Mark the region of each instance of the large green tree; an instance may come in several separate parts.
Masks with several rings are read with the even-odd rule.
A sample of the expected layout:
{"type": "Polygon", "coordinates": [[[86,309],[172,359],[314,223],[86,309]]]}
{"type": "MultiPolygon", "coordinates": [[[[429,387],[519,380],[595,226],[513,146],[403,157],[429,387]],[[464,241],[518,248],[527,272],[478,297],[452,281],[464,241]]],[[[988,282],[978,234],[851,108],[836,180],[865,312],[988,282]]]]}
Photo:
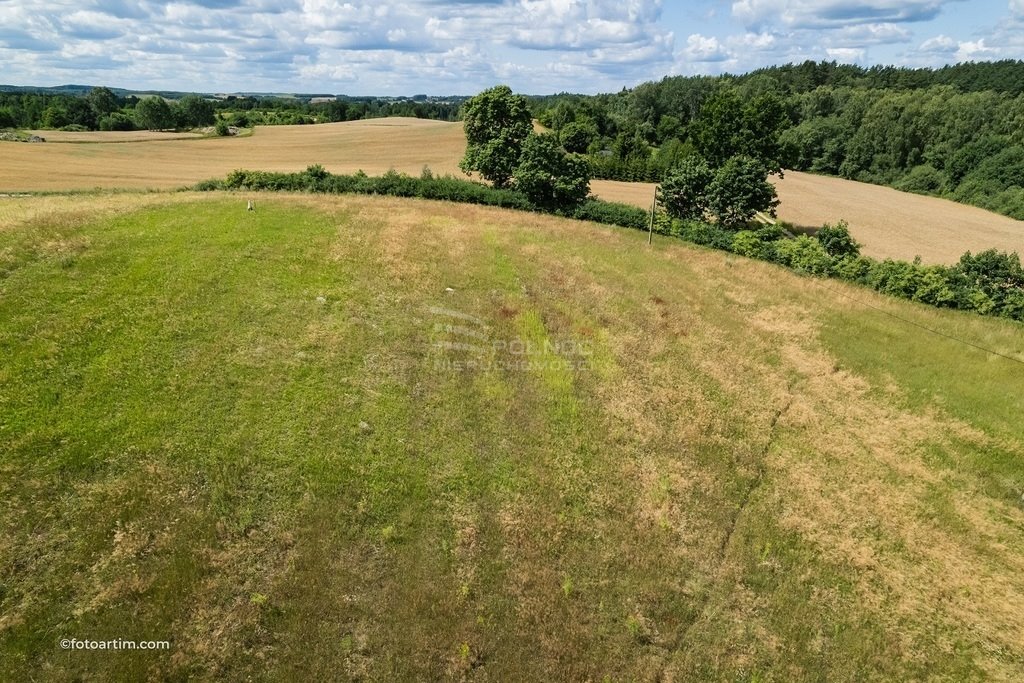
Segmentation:
{"type": "Polygon", "coordinates": [[[717,171],[707,190],[707,201],[711,212],[721,225],[728,227],[741,226],[753,218],[757,212],[764,212],[774,217],[779,202],[775,188],[767,179],[767,170],[759,159],[740,155],[731,158],[717,171]]]}
{"type": "Polygon", "coordinates": [[[482,92],[466,101],[462,112],[467,143],[465,155],[459,166],[467,173],[475,171],[498,187],[507,187],[519,162],[522,146],[532,130],[532,120],[526,99],[513,93],[508,86],[497,86],[482,92]]]}
{"type": "Polygon", "coordinates": [[[704,158],[695,154],[684,158],[681,163],[666,174],[657,191],[657,198],[670,217],[689,220],[702,220],[708,208],[707,190],[715,175],[704,158]]]}
{"type": "Polygon", "coordinates": [[[576,155],[567,154],[553,134],[536,135],[531,133],[524,142],[519,164],[514,173],[515,186],[536,206],[550,211],[570,209],[580,204],[589,193],[590,168],[586,160],[576,155]]]}
{"type": "Polygon", "coordinates": [[[141,100],[136,104],[135,111],[136,121],[139,127],[151,130],[160,130],[174,127],[174,118],[172,110],[166,101],[159,97],[148,97],[141,100]]]}
{"type": "Polygon", "coordinates": [[[190,94],[178,101],[175,113],[180,126],[186,128],[198,127],[212,125],[216,119],[214,109],[211,103],[198,95],[190,94]]]}

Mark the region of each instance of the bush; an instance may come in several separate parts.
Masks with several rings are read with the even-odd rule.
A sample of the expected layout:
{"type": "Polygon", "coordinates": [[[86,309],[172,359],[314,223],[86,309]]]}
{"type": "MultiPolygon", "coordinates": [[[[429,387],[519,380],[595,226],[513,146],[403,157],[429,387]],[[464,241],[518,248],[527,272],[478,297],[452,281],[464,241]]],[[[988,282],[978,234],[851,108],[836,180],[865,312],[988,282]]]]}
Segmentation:
{"type": "Polygon", "coordinates": [[[134,122],[127,114],[122,112],[114,112],[99,119],[98,126],[101,131],[129,131],[137,129],[134,122]]]}
{"type": "Polygon", "coordinates": [[[777,256],[773,242],[763,240],[757,231],[743,230],[735,233],[732,240],[731,249],[734,253],[747,257],[770,261],[775,260],[777,256]]]}
{"type": "Polygon", "coordinates": [[[947,187],[948,179],[945,174],[928,164],[924,164],[915,167],[895,183],[894,188],[903,191],[930,195],[940,193],[947,187]]]}
{"type": "Polygon", "coordinates": [[[813,236],[820,242],[827,253],[834,258],[857,257],[860,252],[860,246],[849,233],[848,225],[844,220],[834,225],[826,224],[813,236]]]}
{"type": "Polygon", "coordinates": [[[215,126],[215,134],[218,136],[226,136],[230,135],[230,127],[227,121],[222,119],[217,119],[215,126]]]}
{"type": "Polygon", "coordinates": [[[616,203],[590,198],[574,209],[572,217],[581,220],[586,220],[606,224],[610,224],[642,230],[648,229],[649,223],[649,212],[634,206],[616,203]]]}
{"type": "Polygon", "coordinates": [[[805,235],[800,235],[794,239],[779,241],[775,246],[775,252],[779,262],[803,273],[823,276],[829,274],[833,265],[833,260],[819,241],[805,235]]]}
{"type": "Polygon", "coordinates": [[[859,256],[847,256],[834,261],[831,273],[836,277],[845,280],[862,284],[867,284],[867,278],[872,269],[877,262],[869,257],[859,256]]]}
{"type": "Polygon", "coordinates": [[[734,233],[720,226],[698,221],[679,221],[679,237],[684,240],[698,244],[731,252],[734,233]]]}

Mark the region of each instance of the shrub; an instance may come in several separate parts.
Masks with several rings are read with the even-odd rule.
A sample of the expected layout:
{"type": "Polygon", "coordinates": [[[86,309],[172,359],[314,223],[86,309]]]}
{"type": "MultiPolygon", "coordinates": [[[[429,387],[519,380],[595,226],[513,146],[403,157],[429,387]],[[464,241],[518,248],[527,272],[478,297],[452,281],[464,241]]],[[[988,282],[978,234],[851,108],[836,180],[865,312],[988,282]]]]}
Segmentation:
{"type": "Polygon", "coordinates": [[[735,233],[732,240],[731,250],[735,253],[743,256],[765,260],[773,260],[776,256],[774,248],[771,243],[767,243],[761,239],[756,231],[747,230],[743,230],[735,233]]]}
{"type": "Polygon", "coordinates": [[[217,136],[228,136],[230,133],[230,127],[227,121],[222,119],[218,119],[215,125],[215,132],[217,136]]]}
{"type": "Polygon", "coordinates": [[[645,231],[648,227],[649,212],[634,206],[604,201],[593,198],[589,198],[574,209],[572,213],[573,218],[607,224],[618,225],[645,231]]]}
{"type": "Polygon", "coordinates": [[[860,252],[860,246],[849,233],[848,225],[845,221],[841,221],[834,225],[826,224],[813,236],[818,240],[829,255],[835,258],[856,257],[860,252]]]}
{"type": "Polygon", "coordinates": [[[834,261],[831,271],[834,276],[846,280],[863,284],[867,284],[867,278],[872,269],[877,262],[869,257],[859,256],[847,256],[834,261]]]}
{"type": "Polygon", "coordinates": [[[826,275],[832,270],[833,260],[819,241],[805,235],[800,235],[794,239],[779,241],[775,246],[775,252],[779,262],[801,272],[813,275],[826,275]]]}
{"type": "Polygon", "coordinates": [[[720,226],[698,221],[685,221],[679,221],[679,237],[684,240],[698,244],[731,252],[733,236],[733,232],[720,226]]]}
{"type": "Polygon", "coordinates": [[[948,179],[945,174],[927,163],[915,167],[895,183],[894,187],[899,190],[921,194],[940,194],[948,184],[948,179]]]}

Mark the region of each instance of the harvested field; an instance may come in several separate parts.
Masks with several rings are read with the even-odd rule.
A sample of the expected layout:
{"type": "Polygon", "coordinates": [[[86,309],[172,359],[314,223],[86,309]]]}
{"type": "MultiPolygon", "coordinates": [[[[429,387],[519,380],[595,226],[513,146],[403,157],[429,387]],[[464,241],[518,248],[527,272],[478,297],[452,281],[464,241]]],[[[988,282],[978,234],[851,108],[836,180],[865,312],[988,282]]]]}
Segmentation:
{"type": "MultiPolygon", "coordinates": [[[[391,169],[418,175],[426,165],[438,173],[462,174],[457,165],[465,142],[460,124],[415,119],[391,118],[309,126],[280,126],[258,127],[252,136],[187,140],[157,139],[122,145],[123,139],[92,144],[43,144],[3,143],[4,164],[0,171],[0,192],[106,188],[169,189],[220,176],[239,168],[295,172],[318,162],[334,173],[362,171],[375,175],[391,169]]],[[[105,133],[73,134],[99,136],[105,133]]]]}
{"type": "Polygon", "coordinates": [[[779,217],[798,226],[816,229],[825,223],[843,219],[847,220],[855,237],[863,244],[864,254],[881,258],[887,257],[911,260],[919,254],[926,263],[953,263],[966,251],[976,252],[991,248],[1024,253],[1024,222],[978,208],[942,199],[902,192],[890,188],[836,178],[789,171],[776,184],[781,202],[779,217]]]}
{"type": "MultiPolygon", "coordinates": [[[[0,192],[105,188],[168,189],[227,174],[237,168],[294,172],[317,162],[336,174],[362,170],[375,175],[392,169],[416,175],[427,165],[436,173],[462,174],[457,165],[465,147],[461,124],[408,118],[388,118],[310,126],[258,127],[252,136],[235,138],[170,139],[167,133],[77,133],[43,132],[48,141],[82,142],[100,140],[94,144],[43,144],[1,143],[5,163],[0,170],[0,192]],[[131,140],[137,144],[119,144],[131,140]]],[[[867,184],[791,171],[777,184],[781,202],[779,218],[811,231],[824,223],[845,219],[869,256],[909,259],[919,255],[928,263],[955,262],[963,252],[994,248],[1024,252],[1024,223],[977,208],[867,184]]],[[[592,191],[601,198],[650,208],[654,184],[594,180],[592,191]]]]}
{"type": "Polygon", "coordinates": [[[156,131],[141,130],[137,131],[90,131],[84,132],[49,130],[36,130],[29,133],[43,137],[47,143],[112,143],[143,142],[159,140],[191,140],[204,138],[203,134],[190,132],[156,131]]]}
{"type": "MultiPolygon", "coordinates": [[[[831,177],[787,171],[784,179],[774,179],[781,203],[778,213],[780,219],[796,225],[800,231],[813,232],[825,223],[847,220],[852,233],[863,245],[862,252],[873,257],[911,260],[920,255],[925,263],[954,263],[966,251],[976,252],[991,248],[1024,253],[1024,223],[986,210],[942,199],[902,192],[890,188],[831,177]]],[[[627,203],[646,208],[650,207],[655,185],[650,183],[632,183],[609,181],[592,181],[592,191],[605,200],[627,203]]]]}

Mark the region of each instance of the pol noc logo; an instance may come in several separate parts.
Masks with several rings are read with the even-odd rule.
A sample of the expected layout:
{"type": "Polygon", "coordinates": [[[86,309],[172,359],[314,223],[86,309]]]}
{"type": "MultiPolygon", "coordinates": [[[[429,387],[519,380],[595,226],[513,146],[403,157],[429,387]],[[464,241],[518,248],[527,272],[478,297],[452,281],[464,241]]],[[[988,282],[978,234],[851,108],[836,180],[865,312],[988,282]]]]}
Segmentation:
{"type": "Polygon", "coordinates": [[[574,339],[549,339],[537,340],[516,336],[503,336],[496,334],[492,327],[478,317],[452,309],[434,306],[427,309],[432,321],[433,348],[438,351],[435,366],[458,370],[480,370],[493,369],[516,370],[534,370],[560,368],[569,369],[581,369],[587,367],[588,359],[593,353],[590,343],[574,339]]]}

